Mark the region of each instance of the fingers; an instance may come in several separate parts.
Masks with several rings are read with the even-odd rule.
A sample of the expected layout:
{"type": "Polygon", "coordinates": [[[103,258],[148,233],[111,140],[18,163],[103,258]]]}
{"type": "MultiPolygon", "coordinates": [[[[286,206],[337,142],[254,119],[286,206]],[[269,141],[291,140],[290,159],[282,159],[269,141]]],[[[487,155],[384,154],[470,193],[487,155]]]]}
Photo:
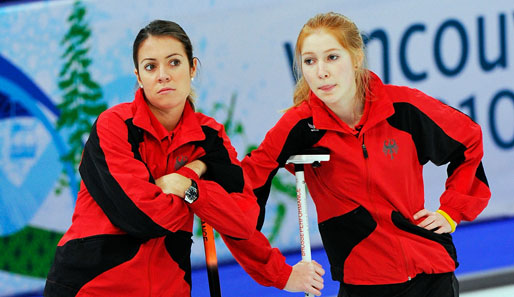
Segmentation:
{"type": "Polygon", "coordinates": [[[434,233],[439,234],[448,233],[451,231],[445,231],[443,227],[440,227],[436,230],[434,230],[434,233]]]}
{"type": "Polygon", "coordinates": [[[431,212],[426,209],[422,209],[415,214],[413,215],[413,219],[417,221],[418,220],[424,217],[427,217],[419,223],[418,222],[417,226],[427,229],[430,229],[426,227],[432,224],[436,221],[435,212],[431,212]]]}
{"type": "Polygon", "coordinates": [[[435,222],[435,218],[432,216],[430,216],[428,217],[419,223],[418,226],[423,228],[428,229],[427,226],[428,226],[434,223],[435,222]]]}
{"type": "MultiPolygon", "coordinates": [[[[441,226],[437,223],[439,222],[434,221],[430,221],[423,225],[420,225],[420,227],[421,227],[428,230],[433,230],[438,228],[441,226]]],[[[427,220],[423,221],[425,222],[429,220],[428,218],[427,220]]]]}
{"type": "Polygon", "coordinates": [[[430,213],[427,209],[423,209],[419,211],[413,216],[414,220],[417,220],[421,218],[430,214],[430,213]]]}
{"type": "Polygon", "coordinates": [[[435,212],[434,215],[436,218],[437,223],[438,221],[438,226],[439,228],[434,232],[440,234],[444,233],[448,233],[452,231],[452,229],[451,225],[448,221],[444,216],[437,212],[435,212]]]}
{"type": "Polygon", "coordinates": [[[423,209],[415,214],[413,217],[416,220],[423,217],[427,217],[422,221],[416,225],[425,229],[433,231],[438,234],[447,233],[451,231],[451,226],[447,220],[440,214],[436,212],[431,212],[425,209],[423,209]]]}
{"type": "Polygon", "coordinates": [[[307,286],[305,290],[303,290],[304,292],[312,294],[316,296],[320,296],[321,295],[321,291],[324,287],[323,279],[321,277],[317,276],[317,278],[320,278],[312,281],[310,286],[307,286]]]}
{"type": "Polygon", "coordinates": [[[306,293],[308,293],[312,294],[316,296],[321,296],[321,291],[317,289],[314,287],[310,287],[307,291],[306,289],[306,293]]]}
{"type": "Polygon", "coordinates": [[[316,275],[312,283],[312,287],[317,288],[315,289],[322,290],[324,287],[324,281],[322,277],[318,275],[316,275]]]}
{"type": "Polygon", "coordinates": [[[162,191],[166,194],[173,194],[178,196],[183,197],[185,191],[191,184],[191,180],[179,174],[175,173],[171,173],[163,176],[155,180],[155,184],[160,187],[162,191]]]}
{"type": "Polygon", "coordinates": [[[310,293],[316,296],[320,296],[321,295],[321,291],[324,287],[324,281],[322,277],[323,276],[325,272],[321,265],[318,263],[314,261],[308,264],[313,268],[315,273],[312,276],[311,274],[312,280],[310,281],[311,285],[305,292],[310,293]]]}
{"type": "Polygon", "coordinates": [[[325,270],[323,269],[321,265],[314,260],[313,259],[311,263],[313,264],[313,265],[315,269],[315,271],[319,276],[323,276],[325,274],[325,270]]]}
{"type": "Polygon", "coordinates": [[[316,296],[321,296],[321,290],[324,286],[324,282],[322,276],[325,273],[321,265],[316,262],[307,262],[301,261],[294,265],[293,269],[284,289],[285,290],[291,292],[305,292],[310,293],[316,296]]]}

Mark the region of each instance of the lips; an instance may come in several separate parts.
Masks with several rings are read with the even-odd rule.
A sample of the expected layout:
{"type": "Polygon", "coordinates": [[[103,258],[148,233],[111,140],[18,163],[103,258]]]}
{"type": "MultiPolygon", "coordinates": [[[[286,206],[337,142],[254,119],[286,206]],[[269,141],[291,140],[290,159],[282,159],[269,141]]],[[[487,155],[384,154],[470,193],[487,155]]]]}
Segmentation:
{"type": "Polygon", "coordinates": [[[331,91],[336,85],[334,84],[330,84],[332,85],[324,85],[318,88],[319,89],[326,92],[331,91]]]}
{"type": "Polygon", "coordinates": [[[167,87],[165,88],[163,88],[158,91],[158,94],[164,94],[175,90],[175,89],[167,87]]]}

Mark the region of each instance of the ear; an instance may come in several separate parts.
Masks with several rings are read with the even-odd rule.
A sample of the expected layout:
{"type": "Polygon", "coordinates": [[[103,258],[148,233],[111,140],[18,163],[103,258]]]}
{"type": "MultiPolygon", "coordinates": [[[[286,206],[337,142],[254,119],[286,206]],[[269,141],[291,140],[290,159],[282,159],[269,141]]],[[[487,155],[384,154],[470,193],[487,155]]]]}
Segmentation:
{"type": "Polygon", "coordinates": [[[355,63],[356,68],[360,68],[362,66],[364,59],[364,52],[361,50],[359,50],[356,56],[356,65],[355,63]]]}
{"type": "Polygon", "coordinates": [[[194,78],[196,75],[198,59],[195,56],[193,59],[193,64],[190,71],[191,75],[191,78],[194,78]]]}
{"type": "Polygon", "coordinates": [[[141,85],[142,85],[142,81],[141,80],[137,69],[134,69],[134,73],[137,79],[138,84],[141,85]]]}

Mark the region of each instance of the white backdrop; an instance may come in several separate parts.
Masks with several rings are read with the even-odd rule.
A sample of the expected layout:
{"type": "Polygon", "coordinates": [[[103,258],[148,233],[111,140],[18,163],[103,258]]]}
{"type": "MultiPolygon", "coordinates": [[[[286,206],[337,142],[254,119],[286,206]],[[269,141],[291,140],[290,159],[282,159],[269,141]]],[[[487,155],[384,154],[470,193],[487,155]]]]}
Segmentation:
{"type": "MultiPolygon", "coordinates": [[[[368,46],[368,66],[387,82],[417,88],[461,110],[474,118],[483,128],[485,156],[483,162],[493,195],[489,206],[478,218],[483,219],[514,215],[513,183],[514,173],[514,4],[511,0],[479,1],[458,0],[452,1],[373,1],[369,0],[327,1],[180,1],[156,0],[150,5],[142,1],[111,0],[107,1],[84,1],[87,11],[87,19],[92,33],[89,41],[92,64],[90,69],[93,79],[101,85],[105,101],[109,106],[131,100],[135,82],[131,53],[132,42],[139,29],[150,21],[158,18],[174,20],[183,26],[193,42],[195,53],[202,63],[195,86],[198,96],[197,106],[207,113],[218,103],[228,104],[231,97],[236,98],[233,120],[242,123],[245,135],[235,135],[232,139],[242,158],[248,145],[258,144],[281,115],[280,111],[291,105],[293,82],[286,44],[294,46],[297,34],[307,19],[319,12],[335,11],[349,16],[370,39],[368,46]]],[[[4,117],[0,119],[0,193],[3,230],[0,236],[8,236],[26,225],[45,230],[64,232],[70,224],[76,195],[69,190],[60,195],[54,194],[56,176],[40,175],[28,182],[31,170],[37,164],[61,168],[57,154],[44,154],[47,150],[55,151],[50,133],[43,128],[42,122],[56,123],[56,116],[38,102],[42,114],[32,120],[4,117]],[[21,142],[35,144],[37,152],[22,162],[6,152],[14,136],[7,128],[17,124],[31,131],[21,142]],[[11,185],[23,185],[28,188],[49,185],[41,200],[34,198],[35,210],[23,219],[11,214],[26,210],[25,199],[13,191],[11,185]]],[[[63,51],[59,43],[69,27],[66,19],[72,8],[71,1],[52,1],[26,5],[0,8],[0,55],[24,73],[56,104],[63,99],[57,84],[59,72],[63,63],[60,56],[63,51]]],[[[296,204],[290,197],[275,191],[270,199],[264,231],[268,235],[274,227],[273,221],[283,205],[286,209],[279,233],[273,244],[287,250],[298,248],[296,204]]],[[[425,172],[427,207],[434,210],[438,208],[438,198],[444,188],[446,167],[427,166],[425,172]]],[[[0,291],[10,283],[11,291],[21,287],[41,286],[41,280],[12,274],[0,272],[0,291]]],[[[204,262],[201,238],[197,237],[193,249],[193,265],[200,265],[204,262]]],[[[231,258],[223,244],[218,244],[220,261],[231,258]]],[[[13,90],[7,79],[0,76],[0,90],[13,90]]],[[[212,114],[222,123],[226,118],[226,112],[222,110],[212,114]]],[[[314,245],[321,244],[316,228],[312,228],[314,245]]],[[[314,206],[310,204],[312,227],[316,224],[314,206]]],[[[286,174],[284,178],[290,185],[295,180],[286,174]]]]}

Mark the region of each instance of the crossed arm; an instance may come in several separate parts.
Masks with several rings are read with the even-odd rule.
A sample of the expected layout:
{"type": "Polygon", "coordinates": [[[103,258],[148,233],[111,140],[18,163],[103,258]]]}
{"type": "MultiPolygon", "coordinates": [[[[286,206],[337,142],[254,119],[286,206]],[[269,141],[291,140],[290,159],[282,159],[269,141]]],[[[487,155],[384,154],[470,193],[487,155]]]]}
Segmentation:
{"type": "MultiPolygon", "coordinates": [[[[172,173],[163,176],[155,180],[156,185],[160,187],[164,193],[169,194],[173,194],[178,196],[184,199],[184,194],[186,190],[190,187],[192,183],[190,179],[178,173],[172,173]]],[[[201,160],[196,160],[184,166],[192,170],[200,177],[206,172],[207,167],[201,160]]]]}
{"type": "MultiPolygon", "coordinates": [[[[325,272],[321,265],[314,261],[308,263],[301,261],[293,266],[287,282],[283,290],[291,292],[307,292],[318,296],[322,295],[320,291],[324,286],[322,277],[325,273],[325,272]]],[[[164,193],[176,195],[183,198],[185,190],[191,185],[191,180],[177,173],[172,173],[161,177],[155,181],[157,186],[158,186],[162,189],[164,193]]],[[[184,166],[192,170],[200,177],[206,172],[207,167],[203,161],[196,160],[184,166]]],[[[244,244],[245,241],[238,241],[239,245],[244,244]]]]}

